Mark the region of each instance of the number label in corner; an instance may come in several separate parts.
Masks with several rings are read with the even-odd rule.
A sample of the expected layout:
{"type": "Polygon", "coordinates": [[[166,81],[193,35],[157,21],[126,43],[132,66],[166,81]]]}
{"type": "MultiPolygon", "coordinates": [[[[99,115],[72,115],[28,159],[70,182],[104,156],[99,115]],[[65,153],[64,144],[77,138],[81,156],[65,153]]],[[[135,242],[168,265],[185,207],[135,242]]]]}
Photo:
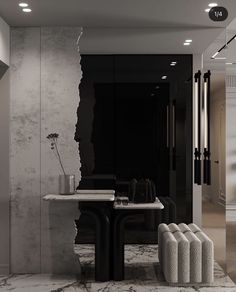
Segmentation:
{"type": "Polygon", "coordinates": [[[214,21],[224,21],[226,20],[228,16],[228,12],[226,8],[224,7],[220,7],[216,6],[218,7],[213,7],[209,12],[209,18],[214,21]]]}

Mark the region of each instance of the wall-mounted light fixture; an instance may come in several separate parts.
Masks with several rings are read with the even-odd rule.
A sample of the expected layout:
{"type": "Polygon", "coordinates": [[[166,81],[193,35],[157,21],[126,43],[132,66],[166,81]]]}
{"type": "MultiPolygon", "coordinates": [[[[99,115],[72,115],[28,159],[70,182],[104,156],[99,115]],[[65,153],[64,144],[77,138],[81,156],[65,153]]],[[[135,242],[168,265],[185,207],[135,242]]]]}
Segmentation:
{"type": "Polygon", "coordinates": [[[210,149],[210,80],[211,72],[209,71],[204,74],[204,85],[203,104],[203,108],[204,114],[203,112],[204,120],[204,154],[203,152],[204,158],[204,166],[203,171],[204,169],[203,179],[203,183],[209,185],[211,184],[211,165],[210,154],[211,156],[210,149]]]}
{"type": "Polygon", "coordinates": [[[173,100],[172,105],[172,170],[176,170],[176,100],[173,100]]]}
{"type": "Polygon", "coordinates": [[[195,150],[194,153],[195,157],[194,162],[194,183],[200,185],[201,185],[201,71],[199,71],[195,74],[194,79],[194,146],[195,150]]]}
{"type": "Polygon", "coordinates": [[[211,184],[211,178],[210,141],[210,80],[211,72],[207,71],[203,76],[203,97],[201,101],[201,71],[198,71],[194,76],[194,157],[194,183],[200,185],[202,184],[201,173],[202,166],[201,165],[201,153],[202,155],[201,147],[203,146],[203,153],[204,158],[203,165],[203,183],[209,185],[211,184]],[[201,128],[204,132],[203,139],[203,145],[201,141],[201,128]]]}

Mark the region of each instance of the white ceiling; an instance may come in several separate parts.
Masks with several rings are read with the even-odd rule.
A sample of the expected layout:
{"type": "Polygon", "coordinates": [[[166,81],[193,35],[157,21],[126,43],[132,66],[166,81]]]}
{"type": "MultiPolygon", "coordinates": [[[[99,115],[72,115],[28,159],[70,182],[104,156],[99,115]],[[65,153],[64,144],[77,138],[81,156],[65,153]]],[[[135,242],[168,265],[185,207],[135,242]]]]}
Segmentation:
{"type": "Polygon", "coordinates": [[[0,15],[10,26],[81,26],[85,29],[81,42],[81,53],[144,53],[167,54],[201,54],[216,38],[222,31],[236,16],[236,0],[215,0],[218,4],[227,8],[229,12],[229,16],[227,20],[223,22],[214,22],[209,19],[208,14],[204,11],[212,0],[118,0],[23,0],[29,4],[32,9],[32,13],[22,13],[21,8],[17,5],[21,0],[0,0],[0,15]],[[183,41],[188,38],[194,39],[192,45],[188,47],[183,47],[183,41]]]}
{"type": "Polygon", "coordinates": [[[202,54],[204,51],[214,40],[221,33],[222,29],[216,28],[202,28],[194,29],[187,27],[178,27],[174,28],[158,28],[132,29],[128,28],[124,29],[121,28],[117,29],[104,29],[106,28],[93,29],[85,28],[82,36],[80,40],[80,52],[83,54],[202,54]],[[193,43],[189,46],[182,46],[185,39],[192,39],[193,43]]]}
{"type": "Polygon", "coordinates": [[[236,15],[236,0],[217,0],[218,4],[227,7],[229,14],[228,20],[219,23],[213,22],[209,19],[207,14],[204,10],[211,1],[201,0],[150,0],[146,1],[142,0],[67,0],[29,0],[21,1],[29,3],[33,11],[29,14],[22,13],[21,9],[17,6],[20,0],[0,0],[0,14],[11,26],[42,26],[65,25],[74,25],[86,27],[130,27],[135,28],[142,27],[165,27],[169,26],[174,27],[178,26],[201,27],[226,27],[236,15]]]}

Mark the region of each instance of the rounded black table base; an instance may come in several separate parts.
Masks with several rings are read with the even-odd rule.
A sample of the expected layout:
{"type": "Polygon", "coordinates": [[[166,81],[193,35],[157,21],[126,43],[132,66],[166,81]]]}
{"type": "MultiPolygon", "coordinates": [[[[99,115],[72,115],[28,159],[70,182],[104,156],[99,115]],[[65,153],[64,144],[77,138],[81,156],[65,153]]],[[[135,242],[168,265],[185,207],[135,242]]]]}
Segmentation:
{"type": "Polygon", "coordinates": [[[87,204],[82,204],[79,208],[82,214],[85,214],[90,216],[94,219],[96,226],[95,252],[95,280],[102,282],[109,281],[111,277],[110,275],[111,271],[110,260],[110,220],[108,214],[104,208],[99,208],[100,203],[97,207],[87,204]]]}
{"type": "Polygon", "coordinates": [[[125,228],[125,224],[128,219],[136,215],[143,214],[143,211],[137,210],[136,211],[132,210],[128,211],[129,210],[116,210],[116,214],[114,218],[113,225],[113,264],[114,262],[113,269],[113,280],[117,281],[121,281],[124,280],[124,249],[125,228]]]}

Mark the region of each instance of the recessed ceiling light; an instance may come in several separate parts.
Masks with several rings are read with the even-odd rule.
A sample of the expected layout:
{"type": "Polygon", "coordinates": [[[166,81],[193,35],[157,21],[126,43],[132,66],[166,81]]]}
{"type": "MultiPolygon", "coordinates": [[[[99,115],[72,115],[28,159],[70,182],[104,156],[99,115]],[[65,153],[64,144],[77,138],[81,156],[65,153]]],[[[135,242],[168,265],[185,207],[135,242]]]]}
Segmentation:
{"type": "Polygon", "coordinates": [[[215,7],[219,5],[216,3],[211,3],[207,6],[211,7],[215,7]]]}
{"type": "Polygon", "coordinates": [[[192,40],[190,39],[185,40],[186,43],[192,43],[192,40]]]}
{"type": "Polygon", "coordinates": [[[168,76],[164,75],[160,78],[163,80],[167,79],[167,77],[168,76]]]}
{"type": "Polygon", "coordinates": [[[233,65],[233,63],[227,62],[226,65],[233,65]]]}
{"type": "Polygon", "coordinates": [[[30,8],[25,8],[21,9],[24,10],[22,11],[28,13],[32,11],[30,8]]]}
{"type": "Polygon", "coordinates": [[[18,4],[20,5],[19,6],[24,8],[29,6],[28,5],[28,4],[23,2],[18,4]]]}
{"type": "Polygon", "coordinates": [[[182,45],[187,46],[189,46],[191,44],[186,42],[182,45]]]}
{"type": "Polygon", "coordinates": [[[176,61],[172,61],[171,64],[177,64],[177,62],[176,61]]]}
{"type": "Polygon", "coordinates": [[[206,11],[204,12],[208,12],[207,13],[212,9],[208,8],[204,10],[206,11]]]}
{"type": "Polygon", "coordinates": [[[158,85],[154,88],[159,89],[159,86],[158,85]]]}
{"type": "Polygon", "coordinates": [[[217,60],[225,60],[227,58],[225,57],[217,57],[213,59],[217,60]]]}

